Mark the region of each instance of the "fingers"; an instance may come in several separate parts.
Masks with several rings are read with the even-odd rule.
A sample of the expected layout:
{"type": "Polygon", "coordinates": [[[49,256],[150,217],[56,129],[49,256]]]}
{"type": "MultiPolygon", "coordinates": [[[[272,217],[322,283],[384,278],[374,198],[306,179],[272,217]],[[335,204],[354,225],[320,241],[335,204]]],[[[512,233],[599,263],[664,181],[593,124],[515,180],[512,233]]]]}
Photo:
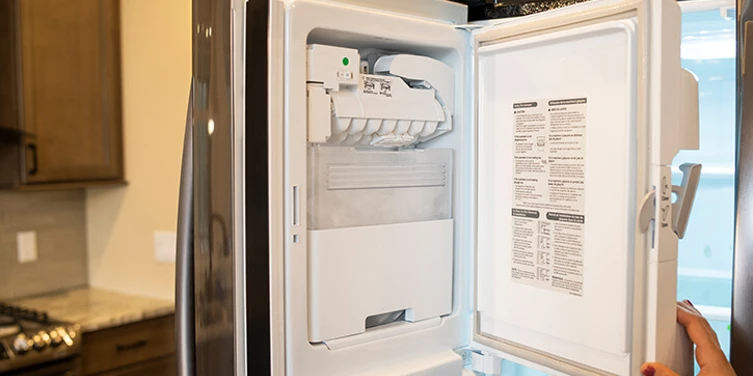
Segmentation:
{"type": "Polygon", "coordinates": [[[683,300],[683,301],[676,303],[680,306],[684,308],[694,314],[700,316],[702,316],[701,312],[688,300],[683,300]]]}
{"type": "Polygon", "coordinates": [[[696,349],[695,353],[697,361],[702,370],[704,366],[711,365],[726,359],[719,343],[716,333],[705,318],[701,314],[688,300],[683,302],[678,302],[677,313],[677,321],[684,326],[692,342],[696,345],[696,349]]]}
{"type": "Polygon", "coordinates": [[[678,303],[677,314],[677,321],[685,327],[690,338],[699,348],[709,346],[717,348],[719,345],[715,333],[708,323],[694,307],[681,304],[678,303]]]}
{"type": "Polygon", "coordinates": [[[661,364],[657,363],[645,363],[641,368],[641,374],[645,376],[679,376],[679,375],[667,367],[661,364]]]}

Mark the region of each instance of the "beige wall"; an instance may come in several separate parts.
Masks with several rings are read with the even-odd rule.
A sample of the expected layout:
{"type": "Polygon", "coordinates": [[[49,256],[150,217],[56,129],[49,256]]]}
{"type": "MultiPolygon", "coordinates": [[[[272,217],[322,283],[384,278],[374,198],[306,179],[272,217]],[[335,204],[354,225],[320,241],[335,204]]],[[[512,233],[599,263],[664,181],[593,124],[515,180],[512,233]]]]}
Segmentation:
{"type": "Polygon", "coordinates": [[[126,178],[129,184],[125,188],[88,190],[87,195],[87,237],[90,286],[117,291],[172,300],[174,289],[174,264],[156,262],[154,251],[154,231],[175,231],[182,145],[191,69],[191,0],[121,0],[123,110],[126,178]]]}
{"type": "Polygon", "coordinates": [[[48,293],[64,289],[87,285],[87,252],[85,239],[86,225],[85,200],[84,192],[77,190],[64,190],[62,191],[16,192],[0,192],[0,301],[17,297],[48,293]],[[35,231],[37,240],[37,258],[36,262],[20,263],[17,256],[17,236],[18,231],[35,231]]]}

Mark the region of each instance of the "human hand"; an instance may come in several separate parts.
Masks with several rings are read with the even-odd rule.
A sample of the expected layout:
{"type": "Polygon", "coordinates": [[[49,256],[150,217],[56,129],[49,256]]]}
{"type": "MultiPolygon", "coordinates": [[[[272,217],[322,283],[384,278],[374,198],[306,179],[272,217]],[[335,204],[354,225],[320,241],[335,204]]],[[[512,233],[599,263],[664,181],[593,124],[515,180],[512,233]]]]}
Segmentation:
{"type": "MultiPolygon", "coordinates": [[[[721,348],[716,334],[707,321],[698,310],[694,307],[690,301],[686,300],[677,304],[677,321],[684,326],[691,340],[696,345],[695,355],[700,368],[699,376],[736,376],[735,372],[726,358],[721,348]]],[[[662,364],[654,363],[646,363],[641,368],[642,374],[646,376],[677,376],[679,375],[662,364]]]]}

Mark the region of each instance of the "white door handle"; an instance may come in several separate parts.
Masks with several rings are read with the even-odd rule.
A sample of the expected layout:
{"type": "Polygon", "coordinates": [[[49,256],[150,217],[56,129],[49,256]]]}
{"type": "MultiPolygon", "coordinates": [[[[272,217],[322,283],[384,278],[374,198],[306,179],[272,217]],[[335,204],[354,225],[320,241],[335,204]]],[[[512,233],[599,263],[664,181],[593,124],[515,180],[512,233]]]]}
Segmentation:
{"type": "Polygon", "coordinates": [[[674,230],[680,240],[684,237],[688,222],[695,198],[700,178],[702,166],[701,164],[685,163],[679,167],[683,174],[683,178],[681,186],[673,186],[671,191],[677,195],[677,199],[673,205],[673,224],[674,230]]]}

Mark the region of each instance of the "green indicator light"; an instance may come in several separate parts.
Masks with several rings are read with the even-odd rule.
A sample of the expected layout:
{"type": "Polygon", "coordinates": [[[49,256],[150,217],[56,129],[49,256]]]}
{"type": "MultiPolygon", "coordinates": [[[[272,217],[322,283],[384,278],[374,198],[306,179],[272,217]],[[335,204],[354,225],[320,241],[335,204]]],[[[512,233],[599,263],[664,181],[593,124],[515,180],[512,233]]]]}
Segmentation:
{"type": "Polygon", "coordinates": [[[346,57],[344,57],[342,61],[342,62],[344,66],[348,66],[349,64],[349,59],[346,57]]]}

